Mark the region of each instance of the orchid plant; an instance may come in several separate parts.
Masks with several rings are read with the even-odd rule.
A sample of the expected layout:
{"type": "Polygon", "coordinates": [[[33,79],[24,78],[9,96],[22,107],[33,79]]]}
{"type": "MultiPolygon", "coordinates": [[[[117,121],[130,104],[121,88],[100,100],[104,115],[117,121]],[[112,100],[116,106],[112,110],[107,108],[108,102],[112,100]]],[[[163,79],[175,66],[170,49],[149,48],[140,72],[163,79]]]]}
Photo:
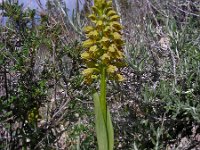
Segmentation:
{"type": "Polygon", "coordinates": [[[113,150],[114,146],[114,134],[113,127],[109,110],[107,106],[106,95],[106,81],[109,80],[123,81],[124,77],[120,74],[120,70],[125,64],[123,60],[124,58],[123,50],[122,49],[124,42],[123,43],[121,32],[122,26],[119,22],[120,17],[117,13],[112,7],[112,1],[100,0],[95,0],[92,9],[92,13],[88,16],[91,21],[92,26],[86,26],[84,29],[87,38],[82,45],[85,50],[81,55],[82,58],[87,68],[82,73],[84,77],[84,81],[89,84],[95,81],[100,81],[100,97],[97,92],[93,93],[95,112],[95,119],[97,139],[99,150],[113,150]]]}

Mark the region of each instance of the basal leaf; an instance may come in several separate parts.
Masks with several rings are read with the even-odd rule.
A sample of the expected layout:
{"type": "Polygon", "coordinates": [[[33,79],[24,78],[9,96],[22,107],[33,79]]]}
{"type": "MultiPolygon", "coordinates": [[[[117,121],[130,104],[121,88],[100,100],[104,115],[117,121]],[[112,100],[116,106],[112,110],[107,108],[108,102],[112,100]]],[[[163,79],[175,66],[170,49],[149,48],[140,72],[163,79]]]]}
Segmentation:
{"type": "Polygon", "coordinates": [[[99,99],[99,95],[96,93],[94,93],[93,96],[94,101],[95,117],[95,123],[96,129],[97,139],[99,150],[108,150],[108,139],[107,134],[106,127],[103,117],[103,113],[102,113],[99,99]]]}

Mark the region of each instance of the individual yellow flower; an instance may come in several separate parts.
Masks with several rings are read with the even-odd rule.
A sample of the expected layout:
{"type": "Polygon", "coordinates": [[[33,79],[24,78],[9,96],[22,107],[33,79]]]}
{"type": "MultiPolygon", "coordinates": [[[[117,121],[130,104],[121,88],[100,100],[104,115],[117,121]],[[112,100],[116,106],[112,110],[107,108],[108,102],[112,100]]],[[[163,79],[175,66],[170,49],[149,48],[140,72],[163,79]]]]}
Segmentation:
{"type": "Polygon", "coordinates": [[[101,21],[105,21],[104,22],[108,20],[108,18],[104,13],[101,18],[103,20],[101,21]]]}
{"type": "Polygon", "coordinates": [[[94,41],[90,39],[89,39],[85,41],[84,41],[82,46],[86,48],[87,48],[93,45],[94,43],[94,41]]]}
{"type": "Polygon", "coordinates": [[[102,46],[102,50],[106,51],[108,49],[107,46],[108,45],[103,44],[102,46]]]}
{"type": "Polygon", "coordinates": [[[84,81],[86,84],[92,84],[90,83],[94,80],[91,78],[91,76],[87,77],[86,78],[85,76],[84,81]]]}
{"type": "Polygon", "coordinates": [[[117,21],[120,17],[118,15],[114,15],[110,17],[110,20],[113,21],[117,21]]]}
{"type": "Polygon", "coordinates": [[[117,51],[117,55],[118,53],[117,57],[118,59],[122,59],[124,56],[122,52],[121,51],[117,51]]]}
{"type": "Polygon", "coordinates": [[[102,20],[98,20],[96,24],[97,27],[102,27],[103,25],[103,21],[102,20]]]}
{"type": "Polygon", "coordinates": [[[108,17],[109,15],[109,17],[117,14],[116,13],[114,10],[110,10],[107,14],[108,17]]]}
{"type": "Polygon", "coordinates": [[[83,27],[85,28],[83,29],[86,34],[92,31],[93,30],[95,29],[91,26],[85,26],[87,27],[83,27]]]}
{"type": "Polygon", "coordinates": [[[99,10],[96,6],[92,6],[91,9],[92,7],[93,12],[98,14],[99,10]]]}
{"type": "Polygon", "coordinates": [[[106,33],[110,33],[111,31],[111,27],[110,26],[106,26],[103,32],[106,33]]]}
{"type": "Polygon", "coordinates": [[[85,78],[84,81],[89,84],[95,79],[97,78],[97,75],[94,74],[98,72],[98,69],[94,68],[88,68],[84,70],[83,69],[82,74],[83,74],[85,78]]]}
{"type": "Polygon", "coordinates": [[[101,60],[105,62],[105,61],[110,59],[110,55],[108,53],[104,53],[101,57],[101,60]]]}
{"type": "Polygon", "coordinates": [[[89,32],[87,35],[88,38],[94,38],[98,36],[98,33],[95,29],[94,31],[89,32]]]}
{"type": "Polygon", "coordinates": [[[96,69],[97,68],[86,68],[88,69],[84,69],[82,73],[85,77],[86,76],[93,74],[96,69]]]}
{"type": "Polygon", "coordinates": [[[96,5],[98,8],[102,8],[103,4],[107,1],[105,0],[94,0],[95,7],[96,5]]]}
{"type": "Polygon", "coordinates": [[[96,16],[93,14],[89,15],[88,18],[89,18],[93,21],[96,21],[96,16]]]}
{"type": "Polygon", "coordinates": [[[122,27],[119,22],[115,21],[111,22],[110,24],[114,29],[118,31],[122,29],[122,27]]]}
{"type": "Polygon", "coordinates": [[[109,52],[115,52],[116,48],[117,47],[113,44],[108,48],[109,52]]]}
{"type": "Polygon", "coordinates": [[[125,80],[125,78],[120,74],[115,75],[117,76],[117,80],[120,82],[125,80]]]}
{"type": "Polygon", "coordinates": [[[117,71],[117,67],[113,65],[109,65],[107,68],[107,72],[110,73],[115,73],[117,71]]]}
{"type": "Polygon", "coordinates": [[[114,39],[119,40],[123,39],[122,38],[121,36],[118,32],[114,32],[113,35],[114,39]]]}
{"type": "Polygon", "coordinates": [[[111,5],[112,7],[112,1],[109,1],[105,4],[107,4],[107,7],[111,7],[112,9],[111,5]]]}
{"type": "Polygon", "coordinates": [[[110,6],[108,6],[108,7],[104,9],[103,13],[108,17],[109,17],[107,13],[112,10],[114,9],[110,6]]]}
{"type": "Polygon", "coordinates": [[[105,37],[104,36],[101,40],[101,42],[109,42],[111,40],[109,38],[105,37]]]}
{"type": "Polygon", "coordinates": [[[85,52],[81,54],[81,58],[84,59],[89,59],[90,58],[90,54],[87,52],[85,52]]]}
{"type": "Polygon", "coordinates": [[[84,59],[84,63],[85,63],[87,68],[98,68],[99,64],[99,62],[98,64],[96,59],[90,59],[92,58],[85,60],[84,59]]]}
{"type": "Polygon", "coordinates": [[[91,75],[91,79],[97,79],[97,75],[91,75]]]}
{"type": "Polygon", "coordinates": [[[89,48],[90,53],[91,52],[94,53],[98,50],[97,45],[95,45],[89,48]]]}

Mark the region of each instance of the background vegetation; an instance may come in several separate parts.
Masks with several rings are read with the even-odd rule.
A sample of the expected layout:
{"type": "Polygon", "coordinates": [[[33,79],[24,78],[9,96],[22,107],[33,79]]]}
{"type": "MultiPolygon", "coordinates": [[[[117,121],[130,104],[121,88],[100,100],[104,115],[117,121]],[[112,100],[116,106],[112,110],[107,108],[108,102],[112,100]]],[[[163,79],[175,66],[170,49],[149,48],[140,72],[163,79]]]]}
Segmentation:
{"type": "MultiPolygon", "coordinates": [[[[1,15],[4,20],[0,27],[0,78],[0,149],[59,149],[80,150],[96,149],[97,145],[94,127],[93,103],[90,91],[94,85],[89,87],[83,83],[81,72],[84,67],[80,59],[80,54],[83,50],[80,43],[86,38],[82,31],[83,26],[88,25],[87,15],[91,10],[92,0],[85,0],[84,4],[76,0],[76,7],[71,16],[68,16],[68,10],[63,0],[48,0],[45,8],[39,10],[25,9],[24,6],[10,0],[1,4],[1,15]],[[79,9],[81,4],[84,9],[79,9]]],[[[127,80],[121,84],[114,82],[109,82],[107,98],[111,112],[115,133],[115,150],[126,150],[130,149],[147,150],[153,149],[160,150],[164,149],[171,150],[178,149],[183,150],[198,149],[200,145],[200,33],[200,2],[193,0],[168,0],[164,1],[154,0],[113,0],[114,7],[121,17],[121,22],[124,26],[123,35],[126,42],[124,49],[127,65],[122,71],[127,80]]]]}

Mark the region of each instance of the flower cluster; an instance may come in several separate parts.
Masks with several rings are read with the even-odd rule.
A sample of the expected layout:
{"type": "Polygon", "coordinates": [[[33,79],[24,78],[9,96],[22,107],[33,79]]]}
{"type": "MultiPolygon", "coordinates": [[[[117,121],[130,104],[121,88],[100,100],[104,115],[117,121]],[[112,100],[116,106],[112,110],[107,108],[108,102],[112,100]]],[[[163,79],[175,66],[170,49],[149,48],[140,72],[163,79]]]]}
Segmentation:
{"type": "Polygon", "coordinates": [[[37,121],[41,116],[40,117],[39,112],[37,108],[35,107],[29,111],[28,112],[28,121],[29,123],[33,123],[37,121]]]}
{"type": "Polygon", "coordinates": [[[124,65],[123,58],[124,60],[124,55],[122,51],[122,47],[124,43],[122,39],[121,31],[122,27],[119,22],[120,17],[117,15],[116,11],[113,10],[111,1],[104,1],[100,4],[102,5],[97,5],[97,4],[92,7],[93,12],[89,17],[92,23],[92,26],[88,26],[84,28],[84,30],[86,34],[87,40],[83,42],[83,46],[87,50],[81,54],[81,56],[85,63],[87,67],[87,69],[83,70],[82,74],[84,75],[85,79],[86,82],[90,83],[99,76],[99,75],[104,67],[106,71],[106,75],[110,78],[108,79],[114,79],[118,81],[122,81],[124,80],[123,76],[119,73],[119,68],[123,67],[124,65]]]}

